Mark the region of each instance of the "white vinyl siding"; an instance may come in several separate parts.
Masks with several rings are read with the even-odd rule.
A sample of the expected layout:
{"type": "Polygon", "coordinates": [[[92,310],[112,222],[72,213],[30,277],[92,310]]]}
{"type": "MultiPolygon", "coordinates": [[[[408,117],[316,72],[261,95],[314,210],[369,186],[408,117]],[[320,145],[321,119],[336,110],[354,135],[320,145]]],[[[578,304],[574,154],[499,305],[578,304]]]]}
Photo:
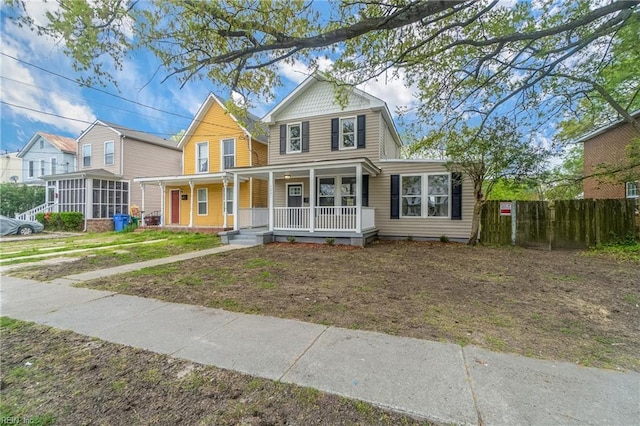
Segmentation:
{"type": "Polygon", "coordinates": [[[208,213],[208,193],[207,188],[200,188],[198,189],[197,190],[197,195],[198,215],[200,216],[207,215],[208,213]]]}

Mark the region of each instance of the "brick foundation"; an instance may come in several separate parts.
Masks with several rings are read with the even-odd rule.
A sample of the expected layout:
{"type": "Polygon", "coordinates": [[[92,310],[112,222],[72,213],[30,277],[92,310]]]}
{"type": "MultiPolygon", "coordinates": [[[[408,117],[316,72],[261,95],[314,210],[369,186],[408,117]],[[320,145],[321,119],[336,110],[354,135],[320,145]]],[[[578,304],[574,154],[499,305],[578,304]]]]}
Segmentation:
{"type": "Polygon", "coordinates": [[[87,219],[87,232],[109,232],[114,231],[114,223],[113,219],[109,218],[110,219],[87,219]]]}

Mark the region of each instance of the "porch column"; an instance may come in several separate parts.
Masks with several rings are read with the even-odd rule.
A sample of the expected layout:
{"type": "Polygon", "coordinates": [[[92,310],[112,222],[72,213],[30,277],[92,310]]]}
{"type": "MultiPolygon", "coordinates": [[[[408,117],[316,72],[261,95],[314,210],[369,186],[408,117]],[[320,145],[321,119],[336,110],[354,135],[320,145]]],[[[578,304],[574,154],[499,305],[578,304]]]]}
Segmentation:
{"type": "Polygon", "coordinates": [[[194,217],[194,184],[192,180],[189,180],[190,194],[190,213],[189,224],[189,228],[193,227],[194,217]]]}
{"type": "Polygon", "coordinates": [[[141,192],[141,196],[140,217],[140,222],[139,226],[144,226],[144,221],[145,201],[145,187],[144,183],[140,182],[141,192]]]}
{"type": "Polygon", "coordinates": [[[223,230],[227,228],[227,207],[226,198],[228,183],[227,176],[223,177],[223,230]]]}
{"type": "Polygon", "coordinates": [[[274,229],[274,176],[272,171],[269,172],[268,187],[268,196],[269,218],[269,230],[271,233],[274,229]]]}
{"type": "Polygon", "coordinates": [[[160,228],[164,226],[166,221],[165,214],[165,186],[163,182],[159,183],[159,184],[161,191],[161,208],[160,215],[161,219],[159,224],[160,228]]]}
{"type": "Polygon", "coordinates": [[[356,232],[360,234],[362,227],[362,165],[357,163],[356,168],[356,232]]]}
{"type": "Polygon", "coordinates": [[[233,218],[233,229],[238,231],[239,227],[239,218],[238,214],[239,198],[239,178],[237,173],[233,173],[233,212],[232,210],[233,218]]]}
{"type": "Polygon", "coordinates": [[[309,206],[310,210],[309,227],[310,227],[309,232],[314,232],[315,226],[315,204],[316,198],[315,196],[316,192],[316,188],[315,169],[311,168],[309,172],[309,206]]]}

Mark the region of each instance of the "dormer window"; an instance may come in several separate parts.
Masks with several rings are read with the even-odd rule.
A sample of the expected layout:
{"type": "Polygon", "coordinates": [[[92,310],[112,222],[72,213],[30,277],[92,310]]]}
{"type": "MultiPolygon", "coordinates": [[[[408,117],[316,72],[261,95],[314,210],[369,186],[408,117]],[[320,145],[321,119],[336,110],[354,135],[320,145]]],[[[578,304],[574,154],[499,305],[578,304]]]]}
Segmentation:
{"type": "Polygon", "coordinates": [[[296,123],[294,124],[289,124],[287,127],[287,153],[298,153],[302,152],[301,123],[296,123]]]}

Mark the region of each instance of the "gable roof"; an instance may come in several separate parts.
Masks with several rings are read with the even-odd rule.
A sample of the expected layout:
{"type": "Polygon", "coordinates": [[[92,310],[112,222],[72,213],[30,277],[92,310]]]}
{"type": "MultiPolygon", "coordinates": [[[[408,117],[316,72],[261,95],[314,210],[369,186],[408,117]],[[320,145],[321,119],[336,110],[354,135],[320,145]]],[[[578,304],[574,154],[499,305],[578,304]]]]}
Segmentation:
{"type": "Polygon", "coordinates": [[[23,148],[20,151],[17,155],[18,158],[22,158],[31,148],[40,137],[46,141],[61,152],[75,155],[77,150],[77,143],[75,139],[49,133],[41,132],[36,132],[23,148]]]}
{"type": "Polygon", "coordinates": [[[77,139],[77,143],[96,126],[102,126],[108,128],[119,135],[125,137],[171,149],[179,150],[175,141],[165,139],[149,134],[140,131],[134,130],[118,124],[101,120],[97,120],[87,128],[77,139]]]}
{"type": "MultiPolygon", "coordinates": [[[[628,122],[624,119],[620,119],[593,131],[585,135],[578,139],[575,143],[582,143],[587,141],[606,132],[626,123],[628,122]]],[[[640,118],[640,109],[629,114],[632,118],[636,119],[640,118]]]]}
{"type": "Polygon", "coordinates": [[[206,114],[214,104],[218,104],[232,119],[247,136],[255,140],[267,144],[267,131],[260,119],[247,111],[247,120],[246,127],[242,125],[238,119],[231,113],[228,110],[222,101],[212,93],[209,93],[205,102],[203,102],[191,123],[179,142],[178,147],[182,148],[188,139],[192,137],[198,125],[203,122],[206,114]]]}
{"type": "MultiPolygon", "coordinates": [[[[262,119],[263,123],[274,124],[277,120],[277,115],[282,112],[315,84],[319,82],[330,82],[329,77],[324,73],[316,71],[309,76],[301,83],[279,103],[270,110],[262,119]]],[[[375,111],[380,111],[389,128],[393,138],[398,146],[403,146],[398,133],[387,104],[383,100],[355,87],[352,87],[353,93],[369,101],[370,105],[369,108],[375,111]]]]}

